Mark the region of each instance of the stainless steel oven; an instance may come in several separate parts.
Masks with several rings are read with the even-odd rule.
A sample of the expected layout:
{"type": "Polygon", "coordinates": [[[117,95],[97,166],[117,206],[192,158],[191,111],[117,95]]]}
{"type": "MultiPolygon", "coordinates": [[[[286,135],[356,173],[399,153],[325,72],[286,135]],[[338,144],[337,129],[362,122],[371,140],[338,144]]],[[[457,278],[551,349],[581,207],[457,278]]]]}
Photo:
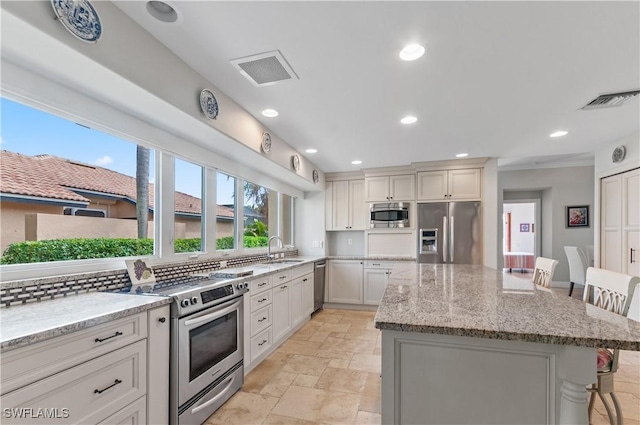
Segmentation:
{"type": "Polygon", "coordinates": [[[248,289],[248,284],[243,282],[215,281],[211,280],[190,288],[173,292],[171,328],[170,423],[176,424],[200,425],[242,386],[244,373],[243,362],[243,320],[244,314],[243,295],[248,289]]]}
{"type": "Polygon", "coordinates": [[[394,203],[380,203],[370,204],[370,224],[371,228],[406,228],[410,227],[410,215],[411,211],[410,203],[404,202],[396,202],[394,203]]]}

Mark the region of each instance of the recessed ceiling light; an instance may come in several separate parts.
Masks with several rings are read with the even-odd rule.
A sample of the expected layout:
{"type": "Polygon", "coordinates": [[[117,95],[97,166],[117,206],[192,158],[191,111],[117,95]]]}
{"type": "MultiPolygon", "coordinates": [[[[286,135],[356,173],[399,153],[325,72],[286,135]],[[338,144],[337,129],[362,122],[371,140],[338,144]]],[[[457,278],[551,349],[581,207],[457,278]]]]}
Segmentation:
{"type": "Polygon", "coordinates": [[[317,149],[309,148],[311,149],[306,149],[305,153],[306,152],[311,154],[313,153],[317,153],[317,149]]]}
{"type": "Polygon", "coordinates": [[[564,136],[568,134],[568,131],[560,130],[550,134],[549,137],[555,138],[556,137],[560,137],[564,136]]]}
{"type": "Polygon", "coordinates": [[[354,165],[358,165],[362,164],[362,161],[360,160],[355,160],[351,162],[354,165]]]}
{"type": "Polygon", "coordinates": [[[279,115],[278,111],[277,111],[273,109],[266,109],[262,111],[262,115],[266,117],[276,117],[279,115]]]}
{"type": "Polygon", "coordinates": [[[417,59],[424,55],[425,51],[424,45],[416,44],[409,44],[402,49],[399,54],[400,59],[407,61],[412,61],[417,59]]]}
{"type": "Polygon", "coordinates": [[[467,157],[470,154],[466,153],[459,153],[461,154],[456,154],[456,157],[459,158],[467,157]]]}
{"type": "Polygon", "coordinates": [[[407,116],[401,119],[401,123],[406,124],[411,124],[417,122],[417,117],[413,116],[407,116]]]}
{"type": "Polygon", "coordinates": [[[148,1],[146,4],[146,8],[149,13],[155,18],[163,22],[170,23],[176,21],[178,17],[177,13],[173,7],[166,3],[161,1],[148,1]]]}

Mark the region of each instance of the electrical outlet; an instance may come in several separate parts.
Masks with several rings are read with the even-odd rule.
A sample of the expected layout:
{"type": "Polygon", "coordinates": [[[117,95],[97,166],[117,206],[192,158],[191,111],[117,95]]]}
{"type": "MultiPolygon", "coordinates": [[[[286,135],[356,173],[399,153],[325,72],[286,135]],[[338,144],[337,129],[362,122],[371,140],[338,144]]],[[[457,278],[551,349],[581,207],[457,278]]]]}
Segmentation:
{"type": "Polygon", "coordinates": [[[352,245],[353,240],[350,238],[348,238],[348,245],[352,245]]]}
{"type": "Polygon", "coordinates": [[[319,241],[315,240],[312,243],[312,247],[314,248],[318,248],[319,246],[319,241]]]}
{"type": "Polygon", "coordinates": [[[227,260],[221,260],[220,263],[220,267],[222,268],[226,268],[227,266],[227,260]]]}

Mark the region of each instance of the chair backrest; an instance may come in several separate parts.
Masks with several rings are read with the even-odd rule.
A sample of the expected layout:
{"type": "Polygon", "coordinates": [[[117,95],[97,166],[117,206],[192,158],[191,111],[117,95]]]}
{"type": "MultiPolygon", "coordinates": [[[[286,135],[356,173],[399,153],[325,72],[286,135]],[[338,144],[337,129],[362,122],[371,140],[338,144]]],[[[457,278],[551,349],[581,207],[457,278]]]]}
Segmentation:
{"type": "Polygon", "coordinates": [[[612,271],[588,267],[586,275],[585,289],[583,296],[583,301],[587,303],[592,300],[592,304],[596,306],[621,315],[627,316],[636,285],[640,282],[640,278],[612,271]],[[590,292],[593,287],[593,296],[591,297],[590,292]]]}
{"type": "Polygon", "coordinates": [[[552,281],[552,279],[555,269],[559,262],[556,260],[543,257],[539,257],[536,259],[533,277],[533,283],[545,287],[549,287],[552,281]]]}
{"type": "Polygon", "coordinates": [[[580,248],[573,246],[565,246],[564,248],[568,261],[569,265],[570,277],[570,282],[584,285],[586,276],[586,270],[588,266],[587,259],[585,255],[580,248]]]}

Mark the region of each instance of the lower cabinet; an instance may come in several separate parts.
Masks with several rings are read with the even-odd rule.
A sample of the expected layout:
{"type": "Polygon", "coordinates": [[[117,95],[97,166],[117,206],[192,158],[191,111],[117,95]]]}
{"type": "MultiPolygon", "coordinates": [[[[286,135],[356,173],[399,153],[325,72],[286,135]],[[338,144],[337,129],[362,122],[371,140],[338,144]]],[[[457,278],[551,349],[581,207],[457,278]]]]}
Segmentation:
{"type": "Polygon", "coordinates": [[[305,317],[309,316],[313,313],[314,309],[314,275],[309,273],[303,280],[303,297],[304,313],[305,317]]]}
{"type": "Polygon", "coordinates": [[[277,340],[286,334],[291,327],[290,314],[291,307],[290,304],[290,283],[283,283],[273,288],[273,299],[272,303],[273,307],[273,336],[274,340],[277,340]]]}
{"type": "Polygon", "coordinates": [[[334,303],[363,304],[363,261],[353,260],[330,260],[328,272],[328,296],[327,301],[334,303]]]}
{"type": "Polygon", "coordinates": [[[364,304],[375,305],[379,305],[387,285],[389,277],[390,270],[386,269],[364,269],[364,304]]]}
{"type": "Polygon", "coordinates": [[[37,422],[44,417],[47,424],[62,424],[77,423],[90,424],[107,423],[111,424],[168,423],[169,393],[168,389],[169,349],[169,305],[130,316],[80,331],[4,353],[2,357],[2,373],[8,377],[8,387],[2,388],[3,424],[24,424],[37,422]],[[13,408],[18,408],[27,414],[5,414],[13,408]],[[42,411],[43,416],[31,416],[42,411]]]}

